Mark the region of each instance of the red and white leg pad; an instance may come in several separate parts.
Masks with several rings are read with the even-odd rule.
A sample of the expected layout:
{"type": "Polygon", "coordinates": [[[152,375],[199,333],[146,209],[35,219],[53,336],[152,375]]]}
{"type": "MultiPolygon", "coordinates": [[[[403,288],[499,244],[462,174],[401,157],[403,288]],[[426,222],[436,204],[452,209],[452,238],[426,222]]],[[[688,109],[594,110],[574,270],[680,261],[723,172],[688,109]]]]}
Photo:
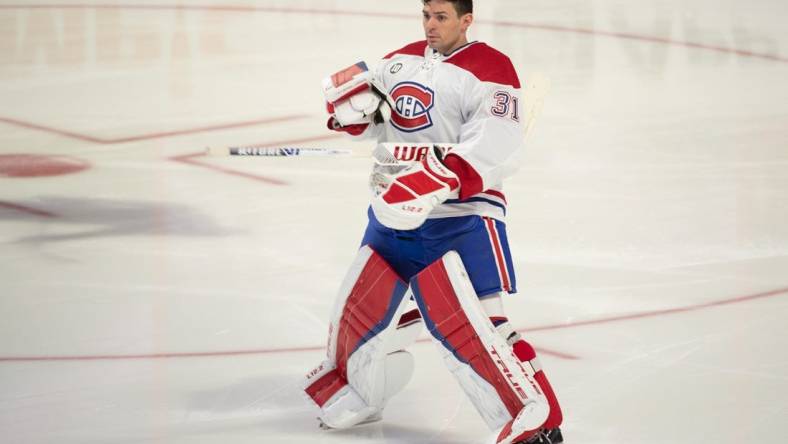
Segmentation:
{"type": "Polygon", "coordinates": [[[318,418],[327,426],[333,428],[346,428],[378,418],[389,399],[406,385],[413,373],[413,358],[404,348],[414,342],[422,323],[404,316],[409,300],[408,287],[382,258],[369,247],[364,246],[360,250],[341,286],[329,327],[327,359],[307,375],[304,390],[309,400],[319,409],[318,418]]]}
{"type": "Polygon", "coordinates": [[[548,401],[550,412],[543,428],[549,430],[560,426],[563,419],[561,407],[553,389],[543,370],[539,359],[533,346],[524,340],[520,334],[515,331],[504,314],[501,292],[481,300],[483,308],[502,336],[512,348],[515,355],[522,363],[526,371],[538,384],[548,401]]]}
{"type": "Polygon", "coordinates": [[[453,250],[428,267],[411,280],[411,286],[426,326],[443,354],[444,361],[494,434],[489,442],[499,444],[509,444],[537,432],[544,423],[549,413],[549,405],[538,385],[513,353],[511,347],[496,329],[483,309],[460,258],[453,250]]]}

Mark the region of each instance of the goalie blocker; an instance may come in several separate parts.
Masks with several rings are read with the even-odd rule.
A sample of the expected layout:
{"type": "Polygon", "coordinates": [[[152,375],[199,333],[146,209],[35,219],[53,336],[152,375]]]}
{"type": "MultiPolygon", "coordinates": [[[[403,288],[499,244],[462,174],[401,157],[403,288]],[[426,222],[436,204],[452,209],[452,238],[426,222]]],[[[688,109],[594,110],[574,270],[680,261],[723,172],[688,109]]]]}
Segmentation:
{"type": "MultiPolygon", "coordinates": [[[[371,207],[377,218],[384,226],[399,230],[411,230],[419,227],[424,223],[434,208],[449,198],[459,197],[460,180],[458,176],[443,163],[443,150],[437,145],[428,148],[420,161],[412,163],[402,170],[388,176],[378,174],[381,178],[372,187],[375,194],[372,199],[371,207]]],[[[371,184],[376,181],[371,179],[371,184]]]]}
{"type": "Polygon", "coordinates": [[[410,300],[408,287],[382,258],[369,247],[365,246],[360,249],[354,262],[341,286],[329,327],[329,340],[326,360],[308,374],[303,388],[311,403],[317,408],[319,420],[328,428],[347,428],[362,423],[380,419],[382,411],[390,398],[406,385],[413,373],[413,358],[404,349],[415,341],[421,326],[417,310],[405,313],[410,300]]]}
{"type": "Polygon", "coordinates": [[[459,255],[452,250],[411,279],[411,287],[425,323],[436,344],[442,353],[444,362],[459,383],[490,429],[495,431],[489,442],[497,444],[508,444],[525,442],[537,436],[545,423],[550,412],[549,402],[534,378],[534,369],[528,368],[514,354],[512,349],[490,320],[479,301],[459,255]]]}

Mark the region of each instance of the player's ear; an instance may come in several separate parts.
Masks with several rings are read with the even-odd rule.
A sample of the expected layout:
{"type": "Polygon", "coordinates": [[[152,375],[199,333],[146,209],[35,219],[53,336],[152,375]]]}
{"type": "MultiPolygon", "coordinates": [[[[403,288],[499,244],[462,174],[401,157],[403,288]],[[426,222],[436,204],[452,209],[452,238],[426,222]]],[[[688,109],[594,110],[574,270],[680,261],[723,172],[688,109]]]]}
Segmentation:
{"type": "Polygon", "coordinates": [[[461,26],[462,31],[467,31],[469,27],[470,27],[473,21],[473,14],[471,13],[466,13],[460,18],[461,26]]]}

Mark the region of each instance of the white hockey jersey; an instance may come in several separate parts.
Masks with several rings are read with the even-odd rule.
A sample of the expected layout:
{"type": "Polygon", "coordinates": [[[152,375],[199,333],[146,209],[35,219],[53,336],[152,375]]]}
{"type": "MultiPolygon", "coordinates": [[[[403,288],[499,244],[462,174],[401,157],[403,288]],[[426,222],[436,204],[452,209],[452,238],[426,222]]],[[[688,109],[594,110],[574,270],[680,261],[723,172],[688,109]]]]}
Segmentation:
{"type": "Polygon", "coordinates": [[[481,42],[471,42],[446,55],[433,50],[423,40],[408,45],[387,55],[375,69],[375,77],[385,88],[394,102],[391,118],[386,124],[370,125],[358,138],[377,138],[378,142],[419,143],[453,143],[453,149],[445,158],[445,164],[459,176],[461,185],[459,199],[449,199],[434,209],[429,218],[475,215],[486,216],[505,221],[506,201],[502,188],[502,180],[517,171],[519,154],[524,144],[524,128],[521,113],[520,81],[510,59],[498,51],[481,42]]]}

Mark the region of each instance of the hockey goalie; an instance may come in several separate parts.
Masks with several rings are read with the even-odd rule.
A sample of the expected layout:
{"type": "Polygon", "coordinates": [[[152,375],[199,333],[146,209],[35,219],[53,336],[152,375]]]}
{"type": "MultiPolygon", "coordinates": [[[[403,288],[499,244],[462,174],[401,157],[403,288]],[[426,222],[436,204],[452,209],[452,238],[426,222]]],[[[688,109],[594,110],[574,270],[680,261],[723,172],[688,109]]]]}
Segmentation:
{"type": "Polygon", "coordinates": [[[400,149],[377,149],[370,179],[369,220],[356,257],[341,286],[332,312],[326,359],[306,376],[304,392],[324,428],[343,429],[382,419],[388,401],[405,387],[413,373],[413,359],[408,349],[421,331],[428,331],[447,368],[490,429],[488,444],[561,443],[562,410],[532,346],[513,329],[504,311],[504,298],[518,291],[506,226],[507,201],[502,182],[516,172],[529,113],[524,106],[519,77],[508,57],[484,43],[467,39],[467,31],[474,21],[472,0],[422,0],[422,21],[425,38],[387,54],[372,71],[361,61],[326,78],[322,85],[329,115],[328,128],[359,140],[374,140],[380,148],[394,144],[400,149]]]}

